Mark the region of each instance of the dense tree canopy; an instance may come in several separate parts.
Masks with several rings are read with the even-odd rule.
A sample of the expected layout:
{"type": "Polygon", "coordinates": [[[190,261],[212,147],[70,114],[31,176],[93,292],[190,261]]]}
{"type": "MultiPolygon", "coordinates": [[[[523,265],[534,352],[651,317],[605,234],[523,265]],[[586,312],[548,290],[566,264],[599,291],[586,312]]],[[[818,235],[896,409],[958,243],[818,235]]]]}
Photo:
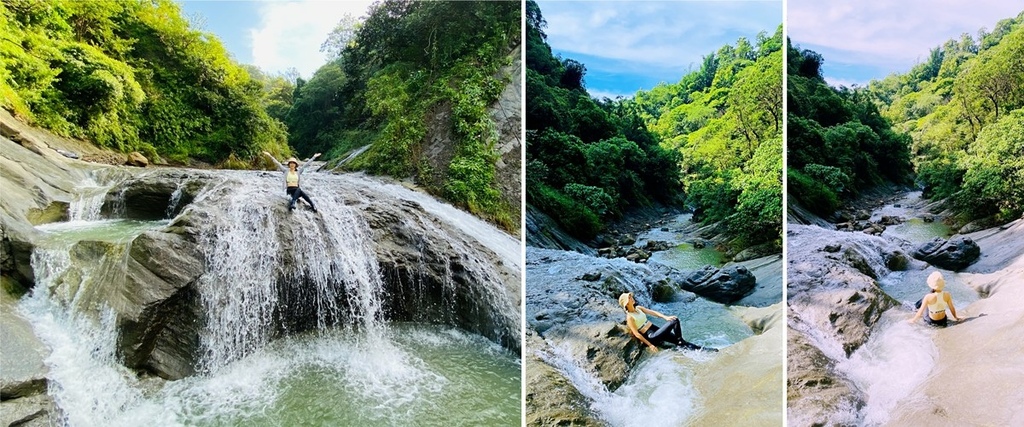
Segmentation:
{"type": "Polygon", "coordinates": [[[838,207],[842,198],[856,196],[860,191],[886,181],[901,183],[909,181],[912,171],[910,160],[910,136],[893,130],[888,120],[881,116],[875,104],[858,91],[845,88],[832,88],[823,79],[820,69],[825,60],[815,52],[790,46],[788,58],[788,110],[787,161],[788,191],[792,198],[818,214],[829,215],[838,207]]]}
{"type": "Polygon", "coordinates": [[[929,57],[905,74],[893,74],[856,91],[877,104],[882,115],[893,123],[895,128],[911,135],[913,160],[919,182],[924,185],[926,196],[951,200],[964,221],[990,217],[1000,220],[1016,219],[1024,209],[1024,197],[1020,192],[1024,185],[1024,168],[1020,161],[1024,156],[1024,135],[1021,131],[1024,102],[1024,11],[1018,17],[1001,20],[991,32],[981,29],[975,38],[965,33],[931,50],[929,57]]]}
{"type": "Polygon", "coordinates": [[[102,146],[124,151],[137,150],[182,163],[191,157],[218,163],[231,158],[248,159],[263,149],[282,154],[289,153],[284,126],[264,110],[262,86],[245,69],[233,62],[217,38],[192,28],[182,16],[179,6],[170,0],[125,1],[13,0],[0,3],[0,92],[3,108],[60,134],[86,138],[102,146]]]}
{"type": "Polygon", "coordinates": [[[585,65],[575,60],[554,57],[543,32],[546,25],[539,7],[533,2],[527,2],[527,201],[554,218],[572,234],[586,239],[600,231],[606,221],[619,217],[631,208],[657,202],[672,204],[688,203],[698,211],[698,218],[710,222],[723,222],[742,245],[781,240],[782,78],[781,25],[775,35],[759,34],[754,47],[745,37],[704,57],[700,69],[684,76],[677,84],[661,84],[650,90],[638,92],[632,99],[595,100],[585,91],[585,65]]]}
{"type": "Polygon", "coordinates": [[[322,47],[335,58],[319,69],[309,81],[297,80],[292,105],[284,117],[289,129],[289,141],[303,156],[322,151],[335,158],[367,144],[370,149],[346,167],[404,178],[413,177],[432,192],[508,228],[518,228],[519,207],[501,199],[495,180],[497,134],[486,108],[495,101],[513,76],[501,76],[498,69],[511,63],[513,51],[521,42],[519,3],[511,2],[419,2],[407,0],[386,0],[375,3],[363,22],[355,23],[351,17],[344,18],[322,47]],[[434,170],[422,157],[431,116],[450,117],[455,148],[453,158],[443,170],[434,170]]]}

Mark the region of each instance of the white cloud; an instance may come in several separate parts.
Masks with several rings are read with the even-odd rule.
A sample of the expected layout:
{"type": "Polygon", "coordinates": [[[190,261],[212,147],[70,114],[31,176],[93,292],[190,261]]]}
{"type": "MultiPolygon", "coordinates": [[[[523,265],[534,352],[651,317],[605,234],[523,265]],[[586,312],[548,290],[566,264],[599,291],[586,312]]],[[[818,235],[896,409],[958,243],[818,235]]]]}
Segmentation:
{"type": "Polygon", "coordinates": [[[320,46],[343,16],[348,13],[358,18],[365,16],[372,1],[324,1],[305,0],[285,2],[266,2],[259,5],[260,22],[257,27],[250,30],[253,64],[268,72],[282,72],[294,66],[305,79],[311,77],[316,70],[326,62],[326,57],[320,50],[320,46]]]}
{"type": "Polygon", "coordinates": [[[975,36],[980,28],[985,27],[991,30],[999,20],[1016,16],[1021,10],[1022,4],[1017,1],[995,0],[903,0],[899,1],[881,0],[841,1],[790,0],[788,4],[787,26],[789,35],[795,44],[812,45],[839,52],[841,57],[825,57],[826,61],[871,64],[901,69],[927,57],[929,50],[965,32],[975,36]]]}
{"type": "Polygon", "coordinates": [[[760,30],[772,34],[783,19],[781,2],[721,1],[652,2],[556,2],[545,1],[540,3],[542,13],[548,25],[545,31],[552,48],[559,51],[664,67],[686,68],[690,64],[699,64],[701,57],[716,50],[725,44],[733,44],[739,36],[745,36],[754,44],[753,38],[760,30]]]}
{"type": "Polygon", "coordinates": [[[844,86],[851,89],[854,85],[861,86],[866,86],[867,82],[863,81],[859,81],[851,79],[838,78],[827,76],[823,77],[827,83],[831,86],[837,88],[844,86]]]}
{"type": "Polygon", "coordinates": [[[624,98],[630,98],[634,96],[636,92],[625,93],[621,93],[603,90],[593,89],[586,89],[592,98],[599,99],[608,98],[613,100],[620,96],[624,98]]]}

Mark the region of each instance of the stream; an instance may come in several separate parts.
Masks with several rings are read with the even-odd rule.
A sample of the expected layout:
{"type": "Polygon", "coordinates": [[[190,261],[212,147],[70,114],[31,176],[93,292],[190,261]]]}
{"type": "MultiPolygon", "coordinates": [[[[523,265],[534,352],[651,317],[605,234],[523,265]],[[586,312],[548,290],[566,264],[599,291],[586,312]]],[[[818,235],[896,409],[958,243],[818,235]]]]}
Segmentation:
{"type": "MultiPolygon", "coordinates": [[[[44,362],[49,370],[48,393],[57,404],[60,424],[70,426],[200,425],[205,426],[279,425],[520,425],[520,357],[489,338],[431,321],[396,322],[388,320],[383,310],[387,296],[371,245],[375,244],[357,211],[331,188],[340,185],[423,207],[425,217],[405,219],[430,224],[442,221],[459,224],[466,234],[444,236],[473,261],[471,252],[488,248],[499,260],[492,267],[475,260],[469,273],[483,281],[497,281],[503,270],[518,270],[519,241],[482,221],[413,191],[360,176],[306,175],[304,184],[322,211],[318,220],[300,208],[293,218],[298,236],[316,244],[287,246],[272,232],[276,226],[274,210],[252,200],[285,201],[278,177],[259,173],[218,171],[225,182],[204,188],[195,201],[217,200],[226,212],[223,219],[209,223],[198,242],[206,257],[207,269],[196,285],[205,315],[200,337],[203,353],[196,374],[174,382],[139,374],[123,365],[118,352],[117,316],[111,307],[94,303],[109,279],[124,275],[133,239],[145,232],[165,230],[175,218],[144,221],[102,217],[103,199],[117,183],[86,182],[79,197],[71,203],[69,221],[38,226],[43,235],[31,257],[37,283],[33,292],[20,300],[18,309],[51,352],[44,362]],[[274,285],[281,263],[278,256],[288,250],[300,270],[289,273],[306,288],[292,297],[274,285]],[[314,317],[316,328],[290,331],[278,323],[281,313],[290,310],[314,317]],[[103,242],[102,262],[83,266],[76,259],[79,242],[103,242]]],[[[496,328],[518,319],[518,308],[510,297],[482,286],[480,294],[491,305],[496,328]]],[[[168,204],[179,203],[180,185],[168,204]]]]}
{"type": "MultiPolygon", "coordinates": [[[[539,332],[564,326],[548,319],[553,311],[567,310],[556,322],[621,321],[624,315],[612,296],[600,290],[602,281],[613,280],[635,294],[638,304],[679,318],[684,336],[688,341],[707,347],[724,348],[754,336],[754,331],[727,306],[683,291],[672,302],[653,302],[646,278],[651,272],[648,266],[627,261],[623,258],[608,259],[575,252],[528,247],[526,256],[527,292],[527,319],[539,332]],[[601,273],[597,286],[580,281],[581,274],[601,273]],[[604,308],[596,312],[588,312],[595,304],[604,308]]],[[[583,356],[558,339],[544,338],[544,347],[530,349],[544,362],[553,367],[587,399],[588,411],[611,426],[656,425],[688,425],[702,411],[706,403],[698,387],[697,372],[708,371],[720,353],[671,348],[652,354],[647,352],[630,371],[624,383],[613,390],[605,386],[583,356]]],[[[689,231],[693,229],[689,213],[676,216],[659,228],[640,233],[634,246],[641,247],[649,240],[667,241],[673,249],[653,253],[649,261],[688,271],[708,264],[723,266],[723,255],[711,248],[693,251],[689,231]]],[[[654,322],[660,325],[664,321],[655,317],[654,322]]],[[[730,376],[729,381],[742,380],[730,376]]]]}
{"type": "MultiPolygon", "coordinates": [[[[921,405],[927,398],[919,393],[920,388],[933,372],[939,353],[934,337],[937,329],[919,321],[911,324],[906,321],[914,315],[916,302],[928,293],[927,278],[933,271],[939,270],[945,279],[945,291],[950,293],[955,306],[960,312],[980,297],[958,273],[929,266],[923,270],[894,271],[878,279],[877,283],[884,292],[901,304],[885,312],[872,328],[870,338],[848,357],[835,340],[809,330],[802,330],[813,344],[832,360],[836,360],[835,370],[851,382],[863,397],[865,405],[861,408],[843,408],[830,419],[834,423],[864,426],[876,426],[885,425],[898,408],[921,405]]],[[[888,204],[872,212],[872,221],[876,221],[884,215],[899,216],[905,219],[904,223],[888,227],[882,235],[904,239],[916,245],[929,241],[936,237],[948,238],[951,229],[940,221],[926,223],[919,218],[923,215],[920,191],[908,193],[897,202],[888,204]]]]}

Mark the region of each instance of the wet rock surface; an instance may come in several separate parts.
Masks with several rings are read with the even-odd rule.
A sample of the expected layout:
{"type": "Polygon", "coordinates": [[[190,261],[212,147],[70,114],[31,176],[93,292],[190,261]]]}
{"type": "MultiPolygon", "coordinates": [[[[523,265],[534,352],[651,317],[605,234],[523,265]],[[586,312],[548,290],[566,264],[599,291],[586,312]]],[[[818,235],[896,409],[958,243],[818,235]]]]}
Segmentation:
{"type": "Polygon", "coordinates": [[[679,284],[681,288],[717,302],[726,303],[732,303],[741,299],[753,291],[756,285],[756,278],[747,268],[741,265],[732,265],[720,268],[716,268],[712,266],[706,266],[687,275],[679,284]]]}
{"type": "Polygon", "coordinates": [[[921,245],[915,248],[911,255],[915,258],[924,261],[941,268],[954,271],[962,270],[976,261],[981,253],[980,247],[971,238],[964,236],[955,236],[949,239],[936,238],[930,242],[921,245]]]}
{"type": "Polygon", "coordinates": [[[0,290],[0,351],[0,399],[5,400],[32,395],[45,392],[47,385],[46,375],[48,371],[44,364],[44,360],[49,354],[49,349],[35,336],[29,323],[16,312],[15,299],[0,290]]]}

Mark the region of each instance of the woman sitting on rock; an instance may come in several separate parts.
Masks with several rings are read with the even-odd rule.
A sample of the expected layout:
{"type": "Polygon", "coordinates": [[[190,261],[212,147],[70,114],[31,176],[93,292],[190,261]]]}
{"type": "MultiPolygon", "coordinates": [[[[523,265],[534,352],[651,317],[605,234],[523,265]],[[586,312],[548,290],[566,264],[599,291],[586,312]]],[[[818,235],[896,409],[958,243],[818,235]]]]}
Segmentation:
{"type": "Polygon", "coordinates": [[[264,151],[263,153],[272,160],[279,170],[285,173],[285,178],[286,192],[291,198],[288,207],[289,211],[292,211],[297,200],[301,197],[311,208],[314,212],[318,212],[310,198],[299,186],[299,180],[300,176],[309,165],[311,161],[319,157],[322,153],[317,153],[303,162],[301,168],[297,159],[293,158],[289,158],[286,162],[288,166],[284,166],[268,152],[264,151]]]}
{"type": "MultiPolygon", "coordinates": [[[[631,292],[620,294],[619,305],[626,311],[626,323],[632,335],[656,352],[658,351],[657,345],[665,343],[696,350],[705,348],[688,342],[683,338],[679,321],[676,316],[666,316],[659,312],[637,305],[631,292]],[[655,325],[647,319],[647,315],[657,316],[669,322],[660,327],[655,325]]],[[[706,349],[716,351],[711,347],[706,349]]]]}
{"type": "Polygon", "coordinates": [[[953,302],[949,293],[943,290],[945,283],[944,279],[941,273],[937,271],[931,274],[927,279],[927,284],[932,290],[914,305],[918,310],[915,315],[909,322],[916,322],[919,318],[923,317],[926,323],[935,326],[947,326],[947,320],[946,313],[947,307],[950,312],[954,321],[961,321],[957,316],[953,302]],[[927,315],[924,313],[927,309],[927,315]]]}

